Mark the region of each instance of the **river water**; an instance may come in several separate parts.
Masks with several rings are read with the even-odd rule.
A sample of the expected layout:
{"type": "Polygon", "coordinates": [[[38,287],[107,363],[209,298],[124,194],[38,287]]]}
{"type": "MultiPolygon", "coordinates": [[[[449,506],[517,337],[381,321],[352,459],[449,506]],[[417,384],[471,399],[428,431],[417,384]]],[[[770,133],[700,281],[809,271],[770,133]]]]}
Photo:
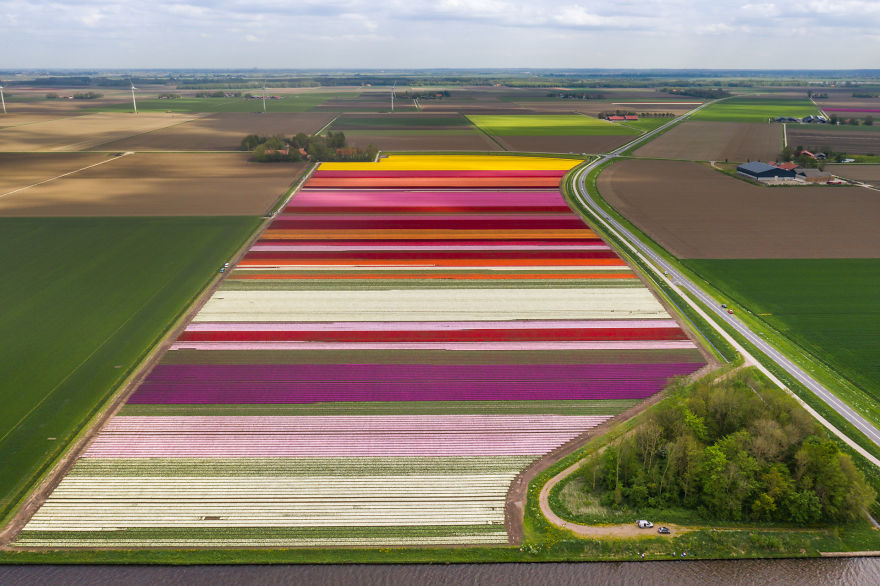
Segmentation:
{"type": "Polygon", "coordinates": [[[217,585],[237,584],[260,585],[264,584],[365,585],[395,586],[400,584],[437,585],[514,585],[547,586],[586,584],[646,586],[655,584],[668,586],[689,585],[770,584],[775,585],[880,585],[880,558],[826,558],[791,560],[682,561],[526,564],[381,565],[225,566],[0,566],[0,582],[3,586],[32,585],[102,585],[149,586],[206,584],[217,585]]]}

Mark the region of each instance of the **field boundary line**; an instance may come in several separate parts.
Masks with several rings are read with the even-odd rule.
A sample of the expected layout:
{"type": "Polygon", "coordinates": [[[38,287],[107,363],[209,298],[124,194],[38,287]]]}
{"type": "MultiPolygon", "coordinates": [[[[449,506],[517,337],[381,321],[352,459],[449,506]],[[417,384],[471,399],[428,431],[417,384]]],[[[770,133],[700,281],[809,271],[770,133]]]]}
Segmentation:
{"type": "Polygon", "coordinates": [[[314,133],[316,136],[320,135],[328,129],[341,115],[342,114],[337,114],[337,115],[333,117],[330,121],[317,131],[314,133]]]}
{"type": "Polygon", "coordinates": [[[13,194],[62,178],[92,168],[117,160],[129,155],[134,154],[131,150],[119,156],[107,159],[60,175],[10,191],[2,194],[0,194],[0,199],[13,194]]]}

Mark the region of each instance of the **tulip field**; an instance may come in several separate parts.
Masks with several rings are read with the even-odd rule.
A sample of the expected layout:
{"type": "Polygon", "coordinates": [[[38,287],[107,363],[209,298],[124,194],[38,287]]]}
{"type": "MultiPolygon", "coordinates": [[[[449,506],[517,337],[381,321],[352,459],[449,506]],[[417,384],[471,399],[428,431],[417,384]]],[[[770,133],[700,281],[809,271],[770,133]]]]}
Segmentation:
{"type": "Polygon", "coordinates": [[[703,355],[625,262],[570,210],[559,190],[560,180],[577,160],[539,157],[439,155],[390,155],[372,163],[324,163],[279,213],[117,413],[96,436],[20,534],[15,545],[28,547],[293,546],[326,547],[508,543],[504,509],[510,483],[527,465],[661,390],[671,377],[690,374],[705,365],[703,355]]]}

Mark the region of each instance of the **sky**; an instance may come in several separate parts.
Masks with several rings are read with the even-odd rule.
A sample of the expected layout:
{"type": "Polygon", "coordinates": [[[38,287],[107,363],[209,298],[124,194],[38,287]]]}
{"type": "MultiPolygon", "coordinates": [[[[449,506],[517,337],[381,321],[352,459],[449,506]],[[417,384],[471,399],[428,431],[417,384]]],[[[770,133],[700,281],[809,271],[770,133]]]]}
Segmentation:
{"type": "Polygon", "coordinates": [[[763,3],[722,0],[628,0],[610,1],[524,0],[145,0],[0,0],[0,68],[370,68],[634,68],[845,69],[880,67],[880,0],[785,0],[763,3]]]}

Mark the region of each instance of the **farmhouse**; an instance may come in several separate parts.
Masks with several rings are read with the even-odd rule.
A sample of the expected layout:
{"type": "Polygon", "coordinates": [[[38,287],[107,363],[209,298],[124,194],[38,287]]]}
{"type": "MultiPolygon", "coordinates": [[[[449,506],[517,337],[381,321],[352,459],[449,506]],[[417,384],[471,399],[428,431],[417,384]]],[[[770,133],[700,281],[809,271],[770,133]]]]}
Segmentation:
{"type": "Polygon", "coordinates": [[[797,179],[811,183],[825,183],[832,179],[832,175],[830,173],[816,169],[797,169],[797,179]]]}
{"type": "Polygon", "coordinates": [[[791,179],[795,178],[795,171],[790,169],[784,169],[761,162],[754,161],[737,166],[737,172],[751,179],[759,180],[764,179],[791,179]]]}

